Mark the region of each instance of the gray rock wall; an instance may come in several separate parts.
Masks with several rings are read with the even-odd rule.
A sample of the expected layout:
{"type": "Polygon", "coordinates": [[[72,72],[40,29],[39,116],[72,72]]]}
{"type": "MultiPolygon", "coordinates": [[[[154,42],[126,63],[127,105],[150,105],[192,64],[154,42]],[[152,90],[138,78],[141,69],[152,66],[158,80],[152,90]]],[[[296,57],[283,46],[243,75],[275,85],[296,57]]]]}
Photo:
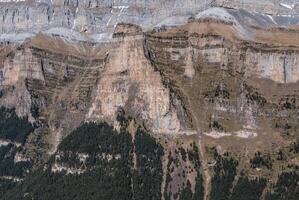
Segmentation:
{"type": "MultiPolygon", "coordinates": [[[[212,6],[220,6],[234,8],[242,8],[250,12],[259,12],[265,14],[276,15],[275,20],[279,25],[290,25],[294,24],[293,15],[299,15],[299,8],[298,3],[294,0],[283,1],[277,0],[258,1],[246,0],[234,0],[230,1],[224,0],[38,0],[0,0],[0,41],[10,41],[21,42],[27,38],[42,31],[48,34],[63,36],[69,39],[83,41],[87,40],[97,42],[106,41],[111,38],[112,34],[117,23],[124,22],[138,24],[146,30],[158,26],[177,26],[185,23],[191,17],[212,6]]],[[[268,21],[272,19],[268,16],[268,21]]]]}
{"type": "MultiPolygon", "coordinates": [[[[8,3],[0,2],[0,33],[4,34],[19,33],[36,33],[54,28],[66,28],[71,30],[89,35],[103,33],[112,33],[117,23],[124,22],[134,23],[142,26],[146,28],[152,27],[168,17],[175,16],[190,16],[202,9],[205,2],[204,0],[166,0],[162,1],[158,0],[127,0],[123,1],[119,0],[114,1],[108,0],[103,0],[99,1],[93,0],[66,0],[64,1],[55,0],[51,1],[40,1],[30,2],[8,3]]],[[[57,34],[66,31],[56,29],[57,34]]]]}

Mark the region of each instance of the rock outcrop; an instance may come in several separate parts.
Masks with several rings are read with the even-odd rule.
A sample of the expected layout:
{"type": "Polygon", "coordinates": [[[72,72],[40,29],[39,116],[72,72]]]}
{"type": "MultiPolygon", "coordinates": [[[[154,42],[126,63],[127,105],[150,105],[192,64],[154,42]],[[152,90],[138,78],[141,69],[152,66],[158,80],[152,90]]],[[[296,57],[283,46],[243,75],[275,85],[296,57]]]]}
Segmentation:
{"type": "MultiPolygon", "coordinates": [[[[183,99],[186,109],[192,117],[195,126],[201,131],[215,127],[220,133],[224,130],[231,131],[239,135],[241,131],[250,137],[257,134],[252,132],[261,129],[265,131],[262,127],[264,122],[257,123],[266,116],[281,118],[283,108],[279,108],[279,101],[285,101],[291,93],[295,103],[299,92],[294,88],[298,83],[298,45],[295,38],[298,33],[296,27],[289,32],[283,29],[265,29],[252,26],[257,18],[252,19],[249,24],[238,20],[236,11],[228,11],[224,9],[213,8],[200,15],[195,20],[180,28],[146,34],[146,48],[148,57],[162,76],[165,82],[183,99]],[[286,84],[289,88],[282,92],[282,84],[286,84]],[[271,93],[266,92],[266,87],[270,87],[272,85],[271,93]],[[282,36],[278,39],[277,35],[282,36]]],[[[295,121],[299,120],[294,114],[295,121]]]]}
{"type": "Polygon", "coordinates": [[[176,109],[172,104],[171,95],[169,89],[164,87],[159,73],[155,71],[150,62],[145,56],[143,46],[144,38],[140,28],[130,25],[121,25],[116,27],[116,31],[114,35],[112,51],[110,51],[106,61],[105,68],[98,83],[95,98],[86,118],[95,119],[100,119],[107,120],[112,122],[116,120],[117,111],[120,107],[125,109],[130,115],[146,122],[149,128],[155,132],[162,133],[177,134],[183,130],[184,124],[179,121],[176,109]]]}

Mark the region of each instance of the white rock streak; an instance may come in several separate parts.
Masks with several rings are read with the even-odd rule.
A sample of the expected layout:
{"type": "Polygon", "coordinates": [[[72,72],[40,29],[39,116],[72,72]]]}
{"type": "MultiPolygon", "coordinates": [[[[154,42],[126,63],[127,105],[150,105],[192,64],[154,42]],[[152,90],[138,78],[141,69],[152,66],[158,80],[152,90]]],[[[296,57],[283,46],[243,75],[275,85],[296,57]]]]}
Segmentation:
{"type": "Polygon", "coordinates": [[[277,25],[277,23],[271,15],[265,15],[270,18],[273,23],[277,25]]]}
{"type": "Polygon", "coordinates": [[[280,3],[279,5],[285,8],[292,10],[295,8],[295,5],[291,5],[283,3],[280,3]]]}
{"type": "Polygon", "coordinates": [[[251,130],[243,129],[235,132],[221,132],[213,130],[212,131],[203,133],[204,135],[217,139],[224,137],[235,136],[237,137],[246,139],[253,138],[257,137],[258,135],[257,133],[251,130]]]}

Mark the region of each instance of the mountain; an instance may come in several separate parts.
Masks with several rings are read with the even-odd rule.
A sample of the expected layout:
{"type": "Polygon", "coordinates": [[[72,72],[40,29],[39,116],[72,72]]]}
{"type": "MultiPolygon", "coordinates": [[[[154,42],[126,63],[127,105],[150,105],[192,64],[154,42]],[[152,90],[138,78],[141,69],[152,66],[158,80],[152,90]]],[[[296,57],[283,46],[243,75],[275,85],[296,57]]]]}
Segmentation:
{"type": "Polygon", "coordinates": [[[254,0],[124,0],[55,0],[49,1],[17,0],[0,0],[0,199],[9,200],[18,199],[93,199],[206,200],[237,200],[280,199],[299,199],[299,4],[294,0],[283,1],[275,0],[258,1],[254,0]]]}

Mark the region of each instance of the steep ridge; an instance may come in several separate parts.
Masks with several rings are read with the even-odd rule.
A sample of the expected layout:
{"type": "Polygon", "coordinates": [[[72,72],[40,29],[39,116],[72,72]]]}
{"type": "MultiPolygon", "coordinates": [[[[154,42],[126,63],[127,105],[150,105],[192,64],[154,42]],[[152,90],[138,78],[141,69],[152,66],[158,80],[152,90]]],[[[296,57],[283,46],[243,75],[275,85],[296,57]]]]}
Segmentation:
{"type": "Polygon", "coordinates": [[[182,110],[182,108],[176,108],[172,105],[170,91],[163,87],[159,73],[155,72],[150,63],[144,56],[143,45],[144,40],[141,29],[132,25],[120,24],[115,30],[113,44],[114,42],[113,50],[109,52],[105,69],[99,82],[97,91],[95,91],[96,95],[93,105],[89,111],[87,118],[94,119],[102,119],[113,122],[116,118],[115,114],[119,107],[124,107],[127,112],[132,116],[146,122],[148,128],[158,133],[172,134],[179,134],[180,131],[184,131],[184,125],[187,129],[187,125],[182,118],[180,123],[176,109],[182,110]]]}

